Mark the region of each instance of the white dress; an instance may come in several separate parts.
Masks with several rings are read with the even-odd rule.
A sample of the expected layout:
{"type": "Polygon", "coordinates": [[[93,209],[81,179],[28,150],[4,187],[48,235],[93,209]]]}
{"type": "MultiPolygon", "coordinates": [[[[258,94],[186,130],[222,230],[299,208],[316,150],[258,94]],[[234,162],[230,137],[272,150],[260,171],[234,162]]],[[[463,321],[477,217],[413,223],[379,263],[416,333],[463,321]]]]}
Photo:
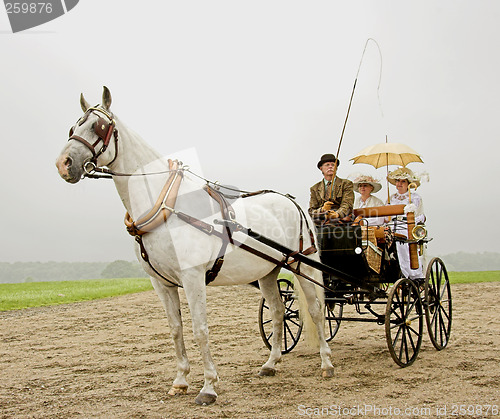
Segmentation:
{"type": "MultiPolygon", "coordinates": [[[[397,242],[396,245],[401,270],[404,277],[412,279],[419,278],[423,278],[423,263],[422,256],[419,256],[419,267],[413,271],[410,266],[410,262],[409,245],[405,243],[397,242]]],[[[411,193],[412,204],[416,206],[415,215],[415,223],[421,223],[425,222],[425,218],[422,199],[415,191],[411,193]]],[[[409,192],[402,194],[396,193],[390,196],[388,203],[388,205],[409,204],[409,192]]],[[[408,237],[407,227],[406,223],[397,223],[394,229],[394,222],[388,223],[394,231],[407,237],[408,237]]]]}
{"type": "MultiPolygon", "coordinates": [[[[366,201],[361,201],[361,196],[357,196],[354,203],[354,209],[382,206],[384,205],[383,201],[376,197],[371,194],[366,201]]],[[[366,218],[368,225],[376,226],[377,225],[382,225],[384,222],[384,217],[370,217],[366,218]]]]}

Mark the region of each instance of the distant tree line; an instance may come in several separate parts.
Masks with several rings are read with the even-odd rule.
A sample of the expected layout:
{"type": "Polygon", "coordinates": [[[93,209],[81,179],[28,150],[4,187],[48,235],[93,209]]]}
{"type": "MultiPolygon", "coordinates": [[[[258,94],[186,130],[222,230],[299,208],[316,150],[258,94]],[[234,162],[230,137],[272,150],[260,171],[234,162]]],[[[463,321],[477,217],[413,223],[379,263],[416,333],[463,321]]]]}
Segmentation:
{"type": "MultiPolygon", "coordinates": [[[[58,281],[109,278],[141,278],[147,276],[138,262],[132,262],[121,260],[117,260],[110,263],[104,262],[0,262],[0,283],[16,283],[42,281],[58,281]]],[[[500,253],[487,252],[479,253],[470,253],[460,252],[441,256],[448,271],[487,271],[500,270],[500,253]]]]}
{"type": "Polygon", "coordinates": [[[142,269],[138,262],[130,262],[122,260],[118,260],[110,263],[108,262],[16,262],[12,263],[6,262],[0,262],[0,283],[13,283],[51,281],[61,281],[87,279],[114,278],[123,278],[127,277],[134,278],[147,277],[146,273],[142,269]]]}
{"type": "Polygon", "coordinates": [[[444,263],[448,271],[489,271],[500,270],[500,253],[489,252],[473,253],[458,252],[451,254],[440,256],[444,263]]]}

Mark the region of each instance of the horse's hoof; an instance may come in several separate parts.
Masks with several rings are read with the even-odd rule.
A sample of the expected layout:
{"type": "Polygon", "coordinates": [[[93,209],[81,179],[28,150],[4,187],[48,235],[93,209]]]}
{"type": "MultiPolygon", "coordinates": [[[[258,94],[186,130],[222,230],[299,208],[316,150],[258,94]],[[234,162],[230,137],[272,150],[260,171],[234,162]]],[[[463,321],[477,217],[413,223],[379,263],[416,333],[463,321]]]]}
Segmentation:
{"type": "Polygon", "coordinates": [[[195,400],[196,404],[204,406],[212,404],[216,401],[217,396],[213,394],[203,393],[199,393],[195,400]]]}
{"type": "Polygon", "coordinates": [[[276,370],[272,368],[262,368],[259,373],[259,376],[275,376],[276,370]]]}
{"type": "Polygon", "coordinates": [[[169,389],[168,395],[173,396],[182,395],[186,395],[187,393],[188,386],[184,385],[173,385],[170,390],[169,389]]]}
{"type": "Polygon", "coordinates": [[[334,375],[334,368],[329,368],[324,370],[323,369],[322,376],[324,378],[332,378],[334,375]]]}

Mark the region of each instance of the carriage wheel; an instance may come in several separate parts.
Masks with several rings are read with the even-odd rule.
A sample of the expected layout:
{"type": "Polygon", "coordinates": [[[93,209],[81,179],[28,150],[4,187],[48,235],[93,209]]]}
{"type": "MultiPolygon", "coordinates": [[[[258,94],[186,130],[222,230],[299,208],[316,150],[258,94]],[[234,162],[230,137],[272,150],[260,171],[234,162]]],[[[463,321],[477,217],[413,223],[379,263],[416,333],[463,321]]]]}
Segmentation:
{"type": "MultiPolygon", "coordinates": [[[[294,291],[294,287],[291,281],[282,278],[278,280],[278,284],[280,295],[285,307],[284,319],[283,324],[282,355],[290,352],[298,343],[302,330],[302,321],[299,316],[299,304],[296,293],[294,291]]],[[[266,303],[265,298],[262,297],[259,306],[259,328],[261,336],[266,346],[271,350],[271,339],[273,334],[271,317],[269,308],[266,303]]]]}
{"type": "Polygon", "coordinates": [[[445,266],[442,260],[438,258],[433,258],[428,266],[424,291],[425,299],[425,314],[428,332],[432,343],[437,350],[442,350],[447,346],[450,336],[452,320],[452,302],[450,282],[448,276],[445,266]]]}
{"type": "Polygon", "coordinates": [[[398,280],[392,288],[389,294],[386,308],[385,323],[386,339],[390,353],[394,361],[401,367],[406,367],[412,364],[415,360],[419,352],[422,339],[423,323],[423,313],[422,304],[417,286],[409,279],[404,278],[398,280]]]}
{"type": "Polygon", "coordinates": [[[325,301],[325,337],[327,342],[331,341],[335,336],[339,329],[343,312],[343,304],[338,303],[325,301]]]}

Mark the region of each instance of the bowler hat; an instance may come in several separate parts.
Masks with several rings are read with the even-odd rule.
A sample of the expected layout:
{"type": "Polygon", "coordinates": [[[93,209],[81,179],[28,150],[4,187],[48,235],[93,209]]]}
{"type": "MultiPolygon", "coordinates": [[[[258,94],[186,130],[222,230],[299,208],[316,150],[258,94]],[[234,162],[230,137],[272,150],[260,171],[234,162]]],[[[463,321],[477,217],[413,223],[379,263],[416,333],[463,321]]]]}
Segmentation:
{"type": "Polygon", "coordinates": [[[327,162],[333,162],[337,161],[337,168],[340,164],[340,160],[336,159],[336,157],[332,154],[324,154],[321,158],[317,165],[318,168],[321,168],[322,165],[327,162]]]}

